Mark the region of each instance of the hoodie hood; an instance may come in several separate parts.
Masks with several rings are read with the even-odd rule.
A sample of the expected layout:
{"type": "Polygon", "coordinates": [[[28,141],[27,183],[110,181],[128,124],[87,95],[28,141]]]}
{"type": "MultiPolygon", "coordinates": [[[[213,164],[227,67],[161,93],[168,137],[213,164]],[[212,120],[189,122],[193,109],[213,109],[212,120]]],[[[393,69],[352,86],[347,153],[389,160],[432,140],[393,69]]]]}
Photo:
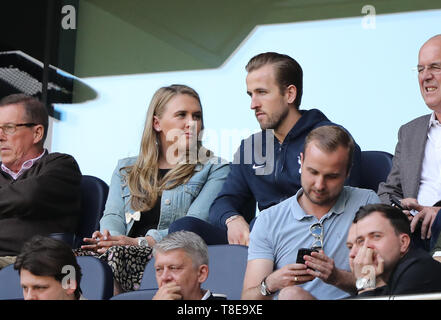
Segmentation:
{"type": "Polygon", "coordinates": [[[307,134],[315,128],[322,125],[330,124],[330,120],[318,109],[312,109],[308,110],[299,110],[301,117],[289,132],[284,140],[290,140],[295,139],[300,136],[307,134]]]}

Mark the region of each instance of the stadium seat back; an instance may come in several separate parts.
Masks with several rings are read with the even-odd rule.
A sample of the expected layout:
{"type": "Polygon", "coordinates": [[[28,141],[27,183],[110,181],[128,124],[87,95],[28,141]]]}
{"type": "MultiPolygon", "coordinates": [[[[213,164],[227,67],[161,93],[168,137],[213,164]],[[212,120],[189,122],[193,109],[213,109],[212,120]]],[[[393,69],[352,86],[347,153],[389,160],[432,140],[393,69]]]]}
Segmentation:
{"type": "MultiPolygon", "coordinates": [[[[212,293],[225,294],[229,300],[240,300],[245,272],[247,263],[247,247],[239,245],[208,245],[209,261],[209,275],[207,279],[203,284],[202,287],[210,290],[212,293]]],[[[154,261],[154,257],[147,265],[144,272],[140,287],[140,289],[157,289],[157,284],[155,276],[154,261]]]]}
{"type": "Polygon", "coordinates": [[[360,187],[370,189],[376,192],[378,191],[378,187],[380,183],[386,181],[392,167],[392,163],[393,155],[387,152],[381,151],[362,151],[361,155],[362,161],[362,167],[361,182],[360,187]]]}

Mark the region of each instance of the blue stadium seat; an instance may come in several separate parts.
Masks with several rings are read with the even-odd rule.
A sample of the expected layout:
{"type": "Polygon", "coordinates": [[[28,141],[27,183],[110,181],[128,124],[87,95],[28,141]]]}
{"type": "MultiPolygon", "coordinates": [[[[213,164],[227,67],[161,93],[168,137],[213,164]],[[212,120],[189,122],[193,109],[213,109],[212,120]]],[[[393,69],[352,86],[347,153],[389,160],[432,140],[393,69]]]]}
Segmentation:
{"type": "Polygon", "coordinates": [[[20,280],[18,272],[13,267],[13,265],[10,265],[0,270],[0,300],[23,300],[23,294],[22,289],[20,284],[20,280]]]}
{"type": "Polygon", "coordinates": [[[109,189],[108,185],[102,180],[96,177],[88,175],[83,175],[81,182],[81,195],[82,199],[81,210],[81,214],[78,227],[75,234],[67,233],[53,233],[49,235],[49,237],[64,241],[74,248],[79,248],[83,242],[83,237],[90,237],[94,231],[99,230],[99,223],[104,211],[109,189]]]}
{"type": "MultiPolygon", "coordinates": [[[[113,276],[111,268],[104,262],[96,258],[87,256],[76,257],[79,264],[83,275],[80,286],[84,297],[90,300],[106,300],[113,296],[113,276]]],[[[10,265],[0,270],[0,300],[12,300],[23,299],[23,295],[20,283],[20,279],[18,271],[14,270],[13,265],[10,265]]]]}
{"type": "MultiPolygon", "coordinates": [[[[243,281],[247,263],[247,247],[239,245],[208,245],[209,261],[209,276],[202,286],[214,293],[225,294],[229,300],[240,300],[242,291],[243,281]]],[[[146,266],[140,286],[140,290],[151,289],[157,289],[157,284],[155,276],[154,259],[152,259],[146,266]]]]}
{"type": "Polygon", "coordinates": [[[75,235],[74,248],[79,248],[84,237],[90,237],[94,231],[99,230],[99,223],[104,211],[109,189],[108,185],[102,180],[96,177],[88,175],[83,175],[81,183],[82,209],[81,217],[77,231],[75,235]]]}
{"type": "Polygon", "coordinates": [[[97,258],[88,256],[81,256],[77,258],[78,264],[80,265],[83,276],[81,282],[81,287],[84,297],[89,300],[106,300],[110,299],[113,295],[113,274],[111,269],[109,265],[102,261],[97,258]]]}
{"type": "Polygon", "coordinates": [[[376,192],[378,191],[378,187],[380,183],[386,181],[392,167],[392,163],[393,155],[387,152],[381,151],[361,151],[361,166],[362,170],[361,175],[361,182],[359,187],[364,188],[370,189],[376,192]]]}

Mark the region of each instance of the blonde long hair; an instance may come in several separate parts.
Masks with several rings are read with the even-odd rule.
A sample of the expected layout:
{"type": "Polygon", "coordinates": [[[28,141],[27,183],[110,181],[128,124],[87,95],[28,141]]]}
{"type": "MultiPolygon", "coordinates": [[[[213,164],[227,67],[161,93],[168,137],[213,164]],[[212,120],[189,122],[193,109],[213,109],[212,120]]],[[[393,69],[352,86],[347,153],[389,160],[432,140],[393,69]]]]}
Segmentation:
{"type": "MultiPolygon", "coordinates": [[[[199,103],[202,108],[199,96],[195,90],[187,86],[177,84],[166,87],[162,87],[156,91],[151,101],[148,109],[142,137],[139,155],[134,165],[123,168],[126,172],[126,182],[129,188],[131,195],[131,206],[136,211],[146,211],[151,209],[155,204],[159,196],[163,190],[171,189],[188,181],[193,174],[196,166],[200,160],[196,163],[188,163],[178,164],[167,173],[162,179],[158,179],[159,166],[158,165],[160,153],[159,140],[158,134],[153,128],[154,116],[161,118],[165,110],[166,104],[174,97],[179,94],[185,94],[195,98],[199,103]]],[[[197,146],[197,155],[203,146],[198,139],[197,146]]],[[[210,151],[205,149],[201,151],[210,156],[212,155],[210,151]]],[[[201,129],[204,128],[203,121],[203,117],[201,117],[202,124],[201,129]]]]}

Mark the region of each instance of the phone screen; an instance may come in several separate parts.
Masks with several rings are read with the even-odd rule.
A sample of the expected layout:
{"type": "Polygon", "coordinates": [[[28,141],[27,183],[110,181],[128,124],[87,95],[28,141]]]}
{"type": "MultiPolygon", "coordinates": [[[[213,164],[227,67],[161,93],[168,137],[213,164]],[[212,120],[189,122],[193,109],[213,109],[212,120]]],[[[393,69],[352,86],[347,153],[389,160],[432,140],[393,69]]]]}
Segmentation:
{"type": "Polygon", "coordinates": [[[298,251],[296,262],[296,263],[305,264],[305,261],[303,257],[306,255],[311,255],[312,252],[318,252],[318,250],[317,249],[307,248],[300,248],[298,251]]]}

